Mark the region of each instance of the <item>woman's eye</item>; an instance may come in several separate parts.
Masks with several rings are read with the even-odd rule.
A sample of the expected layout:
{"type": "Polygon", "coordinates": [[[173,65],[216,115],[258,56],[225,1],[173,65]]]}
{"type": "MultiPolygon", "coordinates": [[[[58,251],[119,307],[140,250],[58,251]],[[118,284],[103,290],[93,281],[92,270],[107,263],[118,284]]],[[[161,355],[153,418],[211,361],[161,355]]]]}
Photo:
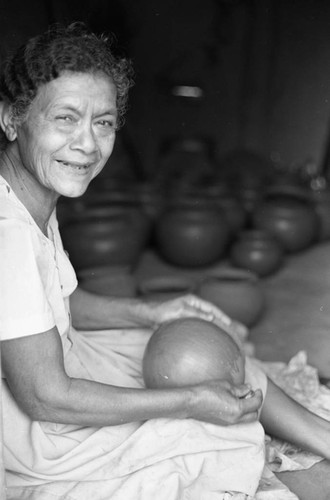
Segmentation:
{"type": "Polygon", "coordinates": [[[100,127],[111,130],[114,130],[116,125],[114,121],[110,120],[99,120],[97,123],[100,127]]]}
{"type": "Polygon", "coordinates": [[[73,116],[69,115],[59,115],[61,116],[57,116],[56,119],[61,122],[69,124],[74,122],[75,121],[73,116]]]}

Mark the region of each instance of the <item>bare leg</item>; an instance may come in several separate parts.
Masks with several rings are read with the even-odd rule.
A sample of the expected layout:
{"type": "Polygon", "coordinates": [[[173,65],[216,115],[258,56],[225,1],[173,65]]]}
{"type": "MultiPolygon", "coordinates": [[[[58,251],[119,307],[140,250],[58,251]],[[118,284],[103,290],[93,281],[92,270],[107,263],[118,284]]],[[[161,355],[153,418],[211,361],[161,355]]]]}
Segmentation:
{"type": "Polygon", "coordinates": [[[267,391],[263,407],[261,413],[260,421],[264,427],[266,433],[270,435],[291,443],[303,449],[314,453],[326,459],[330,460],[330,422],[316,415],[304,407],[287,395],[269,379],[267,391]]]}
{"type": "Polygon", "coordinates": [[[269,383],[260,420],[267,434],[291,443],[305,450],[310,451],[326,459],[305,470],[277,473],[276,476],[294,493],[302,500],[330,500],[330,460],[330,426],[330,422],[314,414],[288,396],[277,386],[269,380],[269,383]]]}

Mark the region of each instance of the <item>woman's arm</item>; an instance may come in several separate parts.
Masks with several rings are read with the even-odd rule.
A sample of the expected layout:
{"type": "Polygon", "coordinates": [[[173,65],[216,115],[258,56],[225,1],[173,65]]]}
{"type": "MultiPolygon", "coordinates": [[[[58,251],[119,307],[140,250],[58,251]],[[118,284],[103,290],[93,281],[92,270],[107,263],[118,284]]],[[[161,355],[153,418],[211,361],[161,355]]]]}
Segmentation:
{"type": "Polygon", "coordinates": [[[73,324],[77,329],[86,330],[116,328],[154,328],[164,322],[184,317],[198,317],[205,320],[214,322],[232,336],[239,342],[247,336],[247,330],[245,326],[233,320],[211,303],[205,301],[194,295],[185,295],[179,298],[163,302],[145,302],[139,299],[131,298],[118,298],[100,295],[83,290],[78,287],[70,297],[70,306],[73,324]]]}
{"type": "Polygon", "coordinates": [[[192,418],[217,424],[224,425],[255,420],[262,401],[262,396],[259,390],[250,398],[244,399],[250,388],[245,385],[235,389],[230,383],[217,381],[207,384],[185,388],[161,390],[134,389],[117,387],[82,379],[71,378],[65,373],[61,340],[55,328],[49,331],[28,337],[3,341],[1,345],[3,369],[9,386],[17,402],[23,410],[34,420],[95,426],[108,426],[160,417],[181,418],[192,418]]]}
{"type": "Polygon", "coordinates": [[[138,299],[130,298],[120,298],[100,295],[86,291],[78,287],[70,296],[70,308],[73,324],[75,328],[83,330],[103,329],[112,328],[129,328],[144,327],[148,326],[139,313],[139,308],[141,308],[141,303],[138,299]]]}
{"type": "Polygon", "coordinates": [[[324,419],[311,412],[290,397],[269,379],[266,394],[260,417],[260,420],[267,434],[293,444],[303,449],[314,453],[330,460],[330,423],[324,419]]]}

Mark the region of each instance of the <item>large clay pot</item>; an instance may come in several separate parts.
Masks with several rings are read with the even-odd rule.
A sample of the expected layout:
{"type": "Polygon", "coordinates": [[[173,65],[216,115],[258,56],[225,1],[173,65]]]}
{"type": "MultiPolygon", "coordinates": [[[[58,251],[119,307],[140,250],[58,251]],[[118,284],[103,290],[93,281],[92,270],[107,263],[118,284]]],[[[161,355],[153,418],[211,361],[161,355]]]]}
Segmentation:
{"type": "Polygon", "coordinates": [[[319,218],[312,204],[306,200],[295,196],[277,195],[271,196],[262,201],[256,209],[253,216],[253,222],[255,227],[272,233],[280,242],[286,251],[294,253],[307,248],[317,239],[319,228],[319,218]]]}
{"type": "Polygon", "coordinates": [[[188,202],[170,206],[159,216],[155,228],[155,238],[157,247],[162,257],[172,264],[185,267],[198,267],[212,264],[223,257],[229,240],[229,229],[227,221],[221,209],[214,204],[206,203],[195,204],[188,202]]]}
{"type": "Polygon", "coordinates": [[[243,384],[245,376],[245,361],[241,350],[232,338],[220,328],[213,323],[196,318],[184,318],[163,324],[154,332],[147,345],[143,359],[143,375],[145,383],[148,388],[170,388],[196,384],[214,379],[226,380],[236,384],[243,384]]]}
{"type": "Polygon", "coordinates": [[[200,283],[197,293],[200,297],[214,304],[230,317],[242,323],[248,327],[255,325],[261,317],[265,307],[265,302],[264,295],[257,276],[247,272],[237,272],[231,271],[231,272],[215,275],[206,276],[200,283]]]}
{"type": "Polygon", "coordinates": [[[279,269],[283,260],[284,250],[280,243],[268,232],[261,230],[247,230],[241,232],[238,236],[236,240],[232,245],[230,251],[230,259],[233,265],[242,268],[246,269],[260,276],[267,276],[279,269]]]}
{"type": "Polygon", "coordinates": [[[139,210],[135,208],[114,206],[101,206],[87,209],[62,228],[62,237],[65,248],[68,252],[72,263],[76,270],[99,266],[112,266],[121,265],[133,267],[137,264],[138,259],[148,240],[150,227],[146,216],[139,210]]]}

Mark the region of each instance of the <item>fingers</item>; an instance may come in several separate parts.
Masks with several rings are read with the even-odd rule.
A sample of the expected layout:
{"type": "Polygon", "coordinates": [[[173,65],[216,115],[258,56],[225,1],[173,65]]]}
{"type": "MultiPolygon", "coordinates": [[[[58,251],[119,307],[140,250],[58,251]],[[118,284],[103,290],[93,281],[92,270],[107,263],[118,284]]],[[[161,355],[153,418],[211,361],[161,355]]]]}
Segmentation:
{"type": "Polygon", "coordinates": [[[241,341],[245,340],[248,336],[249,335],[249,331],[247,327],[243,324],[235,320],[232,320],[232,326],[235,331],[236,335],[237,334],[241,341]]]}
{"type": "Polygon", "coordinates": [[[192,312],[197,312],[204,315],[206,319],[213,322],[224,329],[226,329],[230,332],[231,330],[238,334],[241,339],[245,338],[248,334],[248,330],[246,326],[239,322],[231,318],[224,312],[215,305],[196,296],[192,295],[188,295],[184,297],[187,303],[192,308],[192,312]]]}
{"type": "Polygon", "coordinates": [[[232,386],[231,391],[233,395],[239,398],[244,398],[251,392],[251,388],[252,389],[250,384],[243,384],[239,386],[232,386]]]}
{"type": "Polygon", "coordinates": [[[197,314],[207,320],[216,323],[218,323],[220,327],[230,327],[232,323],[231,318],[218,308],[212,304],[194,295],[188,295],[184,297],[186,303],[191,309],[191,313],[196,315],[197,314]]]}
{"type": "Polygon", "coordinates": [[[196,316],[215,323],[224,329],[233,329],[245,336],[246,336],[246,327],[238,322],[234,321],[225,313],[213,304],[200,298],[197,295],[189,294],[180,298],[169,301],[173,305],[180,306],[182,309],[181,314],[184,316],[196,316]]]}
{"type": "Polygon", "coordinates": [[[258,417],[258,411],[260,410],[263,400],[262,390],[258,389],[254,391],[248,383],[239,387],[232,387],[232,394],[237,397],[238,397],[238,401],[240,410],[240,415],[239,422],[246,422],[256,420],[258,417]]]}
{"type": "MultiPolygon", "coordinates": [[[[231,408],[231,412],[229,409],[225,420],[223,414],[221,420],[221,425],[231,425],[241,423],[246,423],[253,422],[258,420],[259,414],[259,410],[261,406],[262,402],[262,394],[260,390],[254,391],[256,392],[250,390],[245,397],[241,398],[236,398],[235,403],[231,408]]],[[[228,409],[231,407],[228,405],[228,409]]]]}
{"type": "Polygon", "coordinates": [[[246,414],[258,412],[262,404],[263,398],[261,390],[257,389],[259,390],[253,391],[250,392],[252,393],[248,393],[248,397],[242,398],[239,399],[239,401],[242,412],[243,415],[247,415],[246,414]]]}

